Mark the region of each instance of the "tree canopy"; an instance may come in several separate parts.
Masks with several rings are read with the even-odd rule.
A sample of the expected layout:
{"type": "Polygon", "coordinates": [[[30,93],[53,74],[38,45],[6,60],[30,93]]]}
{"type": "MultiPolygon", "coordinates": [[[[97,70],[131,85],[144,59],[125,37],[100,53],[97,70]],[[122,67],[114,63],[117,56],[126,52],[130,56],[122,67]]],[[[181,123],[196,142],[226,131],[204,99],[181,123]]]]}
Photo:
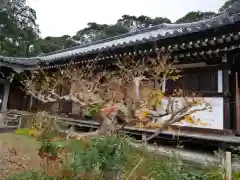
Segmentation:
{"type": "Polygon", "coordinates": [[[231,5],[238,0],[229,0],[225,2],[223,6],[219,9],[219,12],[223,13],[225,10],[231,8],[231,5]]]}
{"type": "Polygon", "coordinates": [[[185,16],[177,20],[176,23],[185,23],[197,21],[208,19],[212,18],[212,17],[216,16],[216,13],[212,12],[203,12],[197,11],[194,11],[187,13],[185,16]]]}
{"type": "MultiPolygon", "coordinates": [[[[74,36],[64,35],[61,37],[49,37],[41,38],[38,24],[36,23],[37,15],[34,9],[26,5],[26,0],[11,0],[0,7],[0,55],[7,56],[16,56],[27,57],[34,56],[55,51],[98,40],[135,31],[139,29],[145,28],[164,23],[172,23],[170,19],[163,17],[158,17],[152,18],[144,15],[136,16],[125,14],[113,24],[99,24],[96,22],[89,22],[86,27],[77,31],[74,36]]],[[[206,19],[214,17],[219,13],[223,13],[227,9],[232,9],[231,4],[238,0],[228,0],[219,10],[219,12],[207,12],[193,11],[188,13],[174,22],[173,23],[187,23],[206,19]]]]}

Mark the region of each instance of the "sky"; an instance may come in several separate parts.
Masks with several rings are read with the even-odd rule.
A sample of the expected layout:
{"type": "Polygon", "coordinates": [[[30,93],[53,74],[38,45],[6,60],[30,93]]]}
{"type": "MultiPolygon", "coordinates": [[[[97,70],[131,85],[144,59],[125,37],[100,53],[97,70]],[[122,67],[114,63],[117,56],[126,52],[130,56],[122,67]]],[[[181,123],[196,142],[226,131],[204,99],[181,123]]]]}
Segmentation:
{"type": "Polygon", "coordinates": [[[100,24],[114,24],[121,16],[125,14],[138,16],[143,15],[151,17],[168,17],[172,22],[183,16],[190,11],[212,11],[216,12],[222,6],[226,0],[28,0],[27,3],[36,11],[37,15],[37,23],[39,24],[42,37],[51,36],[73,35],[79,30],[87,26],[87,22],[96,22],[100,24]]]}

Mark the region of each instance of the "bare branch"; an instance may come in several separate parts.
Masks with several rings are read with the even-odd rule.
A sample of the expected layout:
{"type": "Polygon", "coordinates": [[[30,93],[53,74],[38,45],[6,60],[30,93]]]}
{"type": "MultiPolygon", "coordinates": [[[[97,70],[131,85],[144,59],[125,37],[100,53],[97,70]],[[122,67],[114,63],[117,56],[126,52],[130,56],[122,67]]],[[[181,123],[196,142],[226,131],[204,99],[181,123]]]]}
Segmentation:
{"type": "Polygon", "coordinates": [[[166,78],[176,80],[180,77],[179,74],[180,70],[174,69],[173,65],[176,61],[169,61],[169,54],[163,54],[157,50],[155,57],[139,58],[132,56],[124,56],[120,59],[116,59],[115,65],[117,69],[113,71],[107,70],[103,71],[95,65],[98,63],[90,63],[83,66],[73,65],[60,69],[55,72],[46,72],[42,70],[32,72],[30,77],[28,76],[22,83],[27,93],[44,103],[61,101],[63,100],[70,101],[79,105],[83,109],[93,104],[99,104],[102,109],[99,113],[102,119],[100,131],[98,133],[106,134],[115,132],[116,133],[128,125],[143,123],[147,126],[155,119],[164,119],[164,123],[160,124],[161,128],[152,136],[146,139],[147,141],[159,135],[162,130],[175,123],[179,122],[187,116],[200,111],[208,110],[209,106],[206,102],[187,96],[181,90],[175,91],[172,96],[168,98],[168,103],[164,105],[162,101],[166,98],[161,88],[166,78]],[[64,95],[58,92],[58,87],[67,87],[70,91],[64,95]],[[201,107],[197,109],[192,109],[197,105],[201,104],[201,107]],[[116,122],[121,118],[122,124],[116,122]],[[152,85],[158,81],[158,86],[152,85]],[[180,107],[176,108],[176,104],[180,104],[180,107]],[[160,108],[155,108],[160,105],[160,108]]]}

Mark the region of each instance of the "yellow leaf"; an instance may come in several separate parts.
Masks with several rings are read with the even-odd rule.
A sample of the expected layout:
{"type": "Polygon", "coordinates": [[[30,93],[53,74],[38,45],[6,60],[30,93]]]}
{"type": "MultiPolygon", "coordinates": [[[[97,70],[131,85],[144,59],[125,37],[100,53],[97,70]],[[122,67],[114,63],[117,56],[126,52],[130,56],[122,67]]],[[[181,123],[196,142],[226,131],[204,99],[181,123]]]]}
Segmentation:
{"type": "Polygon", "coordinates": [[[160,129],[164,126],[162,124],[154,123],[149,123],[147,127],[150,128],[156,129],[156,128],[160,129]]]}
{"type": "Polygon", "coordinates": [[[141,128],[145,127],[142,123],[138,123],[134,126],[137,128],[141,128]]]}
{"type": "Polygon", "coordinates": [[[37,135],[37,130],[34,128],[33,128],[29,130],[29,136],[36,137],[37,135]]]}
{"type": "Polygon", "coordinates": [[[202,122],[199,124],[205,127],[208,126],[208,123],[204,122],[202,122]]]}
{"type": "Polygon", "coordinates": [[[173,128],[169,126],[168,129],[169,132],[174,132],[173,128]]]}
{"type": "Polygon", "coordinates": [[[142,111],[139,117],[140,120],[145,120],[148,115],[148,112],[144,111],[142,111]]]}
{"type": "Polygon", "coordinates": [[[188,115],[190,116],[185,116],[184,119],[184,121],[190,124],[193,124],[194,123],[193,120],[192,116],[188,115]]]}

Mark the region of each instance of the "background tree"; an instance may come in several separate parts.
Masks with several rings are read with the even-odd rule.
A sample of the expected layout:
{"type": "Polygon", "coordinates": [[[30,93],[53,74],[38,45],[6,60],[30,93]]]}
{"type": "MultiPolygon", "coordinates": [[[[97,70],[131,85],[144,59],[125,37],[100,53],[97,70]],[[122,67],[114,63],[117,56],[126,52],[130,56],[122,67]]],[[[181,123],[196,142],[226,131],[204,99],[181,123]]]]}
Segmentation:
{"type": "Polygon", "coordinates": [[[194,11],[187,13],[185,16],[177,20],[176,23],[186,23],[198,21],[212,18],[212,17],[216,16],[216,13],[212,12],[203,12],[197,11],[194,11]]]}
{"type": "Polygon", "coordinates": [[[7,5],[6,6],[7,8],[3,11],[1,11],[2,19],[1,17],[0,36],[2,44],[1,49],[1,54],[3,54],[9,56],[27,56],[29,55],[30,47],[34,45],[34,41],[38,38],[39,31],[38,26],[35,22],[36,20],[36,12],[31,8],[25,5],[25,1],[23,0],[21,1],[8,1],[7,5]],[[15,51],[11,50],[15,48],[15,51]]]}
{"type": "Polygon", "coordinates": [[[237,1],[239,0],[227,0],[224,4],[219,10],[220,13],[224,13],[225,10],[230,9],[232,4],[237,1]]]}
{"type": "Polygon", "coordinates": [[[123,34],[128,32],[128,29],[119,24],[111,25],[102,24],[98,24],[94,22],[90,23],[88,23],[88,27],[81,30],[77,32],[73,39],[78,41],[78,43],[85,43],[90,42],[101,39],[118,35],[123,34]]]}
{"type": "Polygon", "coordinates": [[[123,26],[119,24],[114,24],[116,25],[110,25],[104,29],[103,36],[104,37],[111,37],[127,33],[129,32],[129,30],[123,26]]]}
{"type": "Polygon", "coordinates": [[[171,21],[169,19],[160,17],[155,17],[157,18],[153,19],[147,16],[142,15],[138,17],[134,16],[127,15],[123,15],[122,18],[117,21],[117,24],[119,24],[126,28],[130,31],[134,31],[138,29],[147,28],[153,25],[155,25],[165,23],[171,23],[171,21]]]}
{"type": "Polygon", "coordinates": [[[73,37],[74,39],[79,41],[79,43],[86,43],[96,40],[101,39],[103,37],[104,31],[105,28],[109,26],[105,24],[98,24],[94,22],[91,22],[87,24],[89,26],[83,29],[78,31],[74,37],[73,37]]]}
{"type": "MultiPolygon", "coordinates": [[[[31,8],[26,5],[26,0],[9,0],[0,11],[0,54],[6,56],[21,56],[23,57],[34,56],[59,50],[75,46],[79,44],[87,43],[105,38],[111,37],[144,28],[164,23],[172,23],[168,18],[160,17],[153,18],[143,15],[140,16],[124,15],[114,24],[110,25],[106,24],[100,24],[93,22],[88,23],[86,27],[80,30],[72,37],[64,34],[62,37],[49,37],[41,38],[38,25],[36,23],[36,12],[31,8]]],[[[218,14],[214,12],[208,12],[192,11],[176,21],[176,23],[186,23],[212,18],[218,14]]],[[[240,12],[240,10],[238,6],[239,0],[229,0],[218,10],[221,14],[227,9],[236,12],[240,12]]]]}
{"type": "Polygon", "coordinates": [[[37,55],[43,53],[48,53],[72,47],[78,45],[78,43],[69,36],[68,35],[64,35],[61,37],[49,37],[49,36],[45,38],[44,39],[40,38],[36,40],[34,45],[33,47],[32,54],[37,55]]]}

